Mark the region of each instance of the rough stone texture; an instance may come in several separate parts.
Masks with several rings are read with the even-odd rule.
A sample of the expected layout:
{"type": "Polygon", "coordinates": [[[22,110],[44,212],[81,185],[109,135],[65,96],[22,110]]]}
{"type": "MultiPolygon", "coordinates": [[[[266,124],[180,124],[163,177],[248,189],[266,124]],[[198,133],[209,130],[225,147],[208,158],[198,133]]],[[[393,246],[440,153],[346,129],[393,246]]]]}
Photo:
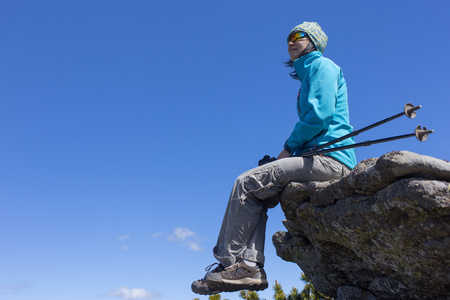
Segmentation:
{"type": "Polygon", "coordinates": [[[272,237],[278,256],[285,260],[297,263],[318,290],[327,295],[339,299],[450,299],[450,220],[450,162],[405,151],[387,153],[379,158],[362,161],[349,175],[337,181],[324,182],[290,183],[281,195],[281,205],[286,217],[284,224],[289,232],[278,232],[272,237]]]}

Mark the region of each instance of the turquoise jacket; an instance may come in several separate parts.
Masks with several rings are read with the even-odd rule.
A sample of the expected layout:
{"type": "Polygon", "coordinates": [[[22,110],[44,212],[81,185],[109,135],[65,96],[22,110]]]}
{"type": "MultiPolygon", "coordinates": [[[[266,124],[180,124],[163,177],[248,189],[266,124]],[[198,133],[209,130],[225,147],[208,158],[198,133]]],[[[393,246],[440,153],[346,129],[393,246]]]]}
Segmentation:
{"type": "MultiPolygon", "coordinates": [[[[296,59],[293,63],[296,72],[301,83],[297,106],[298,115],[300,120],[295,126],[294,130],[285,144],[285,149],[294,156],[314,147],[321,145],[350,133],[353,129],[349,122],[349,116],[347,98],[347,91],[346,82],[344,78],[340,67],[330,60],[322,56],[321,52],[315,51],[296,59]]],[[[325,154],[338,160],[352,169],[356,166],[356,162],[355,149],[348,149],[325,154]]],[[[349,138],[324,149],[339,147],[350,144],[354,144],[354,138],[349,138]]]]}

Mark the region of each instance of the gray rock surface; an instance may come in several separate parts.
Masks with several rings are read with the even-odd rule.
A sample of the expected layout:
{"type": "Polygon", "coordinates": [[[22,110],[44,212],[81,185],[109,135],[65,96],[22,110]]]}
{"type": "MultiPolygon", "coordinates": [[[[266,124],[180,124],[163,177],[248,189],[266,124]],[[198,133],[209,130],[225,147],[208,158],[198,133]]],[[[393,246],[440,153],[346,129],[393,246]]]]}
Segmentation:
{"type": "Polygon", "coordinates": [[[379,158],[362,161],[349,175],[337,181],[324,182],[290,183],[283,191],[280,203],[286,217],[284,224],[288,232],[278,231],[272,238],[278,254],[284,260],[296,263],[319,291],[338,300],[351,299],[450,299],[450,162],[405,151],[387,153],[379,158]]]}

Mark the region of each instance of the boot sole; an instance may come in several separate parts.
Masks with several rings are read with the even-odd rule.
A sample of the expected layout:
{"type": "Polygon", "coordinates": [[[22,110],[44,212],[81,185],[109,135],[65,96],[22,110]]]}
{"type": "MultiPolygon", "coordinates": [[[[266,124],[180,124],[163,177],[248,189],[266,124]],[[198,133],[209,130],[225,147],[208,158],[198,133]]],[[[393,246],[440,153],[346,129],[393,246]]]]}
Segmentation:
{"type": "Polygon", "coordinates": [[[264,290],[268,288],[268,282],[266,281],[257,280],[249,278],[240,279],[238,284],[235,280],[226,280],[224,279],[220,282],[207,280],[208,284],[212,289],[216,290],[220,290],[224,292],[233,292],[242,290],[259,291],[264,290]]]}
{"type": "Polygon", "coordinates": [[[193,292],[197,294],[204,295],[212,295],[220,293],[222,291],[215,289],[210,289],[209,292],[206,288],[196,287],[193,283],[191,286],[192,293],[193,292]]]}
{"type": "Polygon", "coordinates": [[[213,295],[221,293],[221,291],[208,292],[204,292],[196,291],[192,290],[194,293],[202,295],[213,295]]]}

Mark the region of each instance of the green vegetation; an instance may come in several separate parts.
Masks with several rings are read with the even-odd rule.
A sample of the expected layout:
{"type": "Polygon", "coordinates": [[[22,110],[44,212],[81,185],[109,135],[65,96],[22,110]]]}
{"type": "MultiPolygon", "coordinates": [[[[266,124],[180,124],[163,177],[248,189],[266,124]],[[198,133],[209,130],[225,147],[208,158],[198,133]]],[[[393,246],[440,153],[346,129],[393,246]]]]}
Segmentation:
{"type": "Polygon", "coordinates": [[[257,292],[253,291],[240,291],[239,295],[240,297],[241,298],[247,300],[261,300],[258,295],[257,292]]]}

